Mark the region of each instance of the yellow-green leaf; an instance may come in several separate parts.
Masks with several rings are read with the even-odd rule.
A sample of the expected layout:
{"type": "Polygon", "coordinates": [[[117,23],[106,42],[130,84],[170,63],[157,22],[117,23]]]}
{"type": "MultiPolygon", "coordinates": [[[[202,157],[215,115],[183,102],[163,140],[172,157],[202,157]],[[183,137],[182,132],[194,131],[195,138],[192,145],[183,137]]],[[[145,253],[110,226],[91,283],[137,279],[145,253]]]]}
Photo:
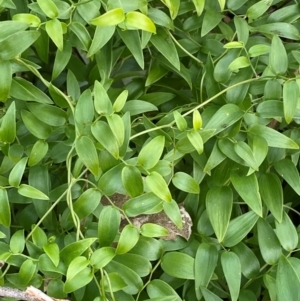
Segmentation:
{"type": "Polygon", "coordinates": [[[98,17],[91,20],[89,23],[93,25],[100,26],[111,26],[116,25],[124,21],[125,20],[125,16],[124,12],[122,8],[117,8],[110,10],[98,17]]]}
{"type": "Polygon", "coordinates": [[[126,14],[126,16],[125,20],[126,24],[132,27],[143,30],[149,32],[156,34],[156,27],[155,25],[150,18],[143,14],[139,12],[135,11],[131,11],[126,14]]]}

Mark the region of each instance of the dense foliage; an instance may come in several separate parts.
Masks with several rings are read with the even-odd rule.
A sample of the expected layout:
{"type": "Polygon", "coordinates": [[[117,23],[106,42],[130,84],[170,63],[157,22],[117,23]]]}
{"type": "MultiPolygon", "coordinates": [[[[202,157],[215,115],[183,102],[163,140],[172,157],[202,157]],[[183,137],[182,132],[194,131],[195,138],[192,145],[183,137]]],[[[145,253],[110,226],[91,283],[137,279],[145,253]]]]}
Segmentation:
{"type": "Polygon", "coordinates": [[[257,300],[300,301],[299,203],[300,87],[299,67],[300,61],[300,6],[297,1],[265,0],[78,0],[1,0],[0,43],[1,158],[0,171],[0,257],[1,264],[0,285],[24,290],[31,285],[44,291],[50,296],[72,300],[165,301],[225,300],[253,301],[257,300]],[[164,239],[174,224],[180,235],[190,221],[180,216],[188,211],[193,223],[192,234],[188,240],[178,236],[164,239]],[[168,216],[159,222],[159,211],[168,216]],[[114,201],[116,194],[122,199],[122,203],[114,201]]]}

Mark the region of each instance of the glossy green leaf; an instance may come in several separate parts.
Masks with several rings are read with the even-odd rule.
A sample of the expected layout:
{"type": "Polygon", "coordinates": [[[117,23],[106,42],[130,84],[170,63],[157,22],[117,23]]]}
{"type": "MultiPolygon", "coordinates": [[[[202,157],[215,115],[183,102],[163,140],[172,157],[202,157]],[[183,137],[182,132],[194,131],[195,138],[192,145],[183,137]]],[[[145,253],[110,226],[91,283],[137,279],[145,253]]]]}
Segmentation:
{"type": "Polygon", "coordinates": [[[276,234],[283,248],[289,252],[293,251],[297,246],[298,244],[298,236],[296,228],[290,218],[287,214],[287,213],[283,212],[283,217],[281,223],[275,221],[276,229],[276,234]]]}
{"type": "Polygon", "coordinates": [[[180,63],[177,51],[173,41],[172,40],[167,34],[167,33],[161,30],[158,30],[156,35],[152,35],[150,41],[154,46],[171,64],[173,66],[178,70],[180,70],[180,63]]]}
{"type": "Polygon", "coordinates": [[[221,262],[224,274],[229,288],[230,296],[232,300],[232,301],[236,301],[238,300],[241,282],[241,264],[239,258],[235,253],[231,252],[223,252],[222,256],[221,257],[221,262]]]}
{"type": "Polygon", "coordinates": [[[201,136],[198,131],[191,130],[193,131],[187,131],[187,137],[189,141],[193,146],[194,148],[197,152],[199,154],[203,153],[204,146],[203,145],[203,140],[201,136]]]}
{"type": "Polygon", "coordinates": [[[206,287],[207,287],[212,277],[217,264],[218,258],[218,252],[215,246],[207,243],[201,243],[198,248],[196,253],[195,260],[195,283],[196,295],[199,295],[201,286],[206,287]]]}
{"type": "Polygon", "coordinates": [[[205,4],[205,0],[192,0],[195,6],[198,17],[199,16],[201,15],[204,9],[205,4]]]}
{"type": "Polygon", "coordinates": [[[242,215],[241,215],[230,221],[229,226],[223,241],[224,246],[229,247],[235,246],[237,244],[248,234],[256,223],[259,217],[259,216],[254,213],[253,211],[250,211],[246,213],[242,215]]]}
{"type": "Polygon", "coordinates": [[[274,35],[272,39],[271,48],[270,50],[269,61],[270,66],[273,72],[278,75],[282,75],[286,73],[288,66],[288,60],[285,48],[282,41],[281,40],[277,35],[274,35]]]}
{"type": "Polygon", "coordinates": [[[172,202],[163,202],[163,207],[164,211],[171,221],[175,224],[177,228],[181,230],[183,228],[183,224],[181,212],[177,203],[173,200],[170,201],[172,202]]]}
{"type": "Polygon", "coordinates": [[[205,287],[201,287],[201,292],[205,300],[206,301],[222,301],[222,299],[220,298],[215,294],[206,288],[205,287]]]}
{"type": "Polygon", "coordinates": [[[78,40],[80,41],[83,46],[83,48],[86,52],[88,50],[90,46],[92,41],[89,33],[86,28],[82,23],[73,21],[70,25],[69,27],[73,33],[77,36],[78,40]]]}
{"type": "Polygon", "coordinates": [[[235,41],[231,42],[229,42],[224,45],[223,48],[228,49],[239,48],[243,48],[244,46],[243,42],[235,41]]]}
{"type": "Polygon", "coordinates": [[[90,24],[98,26],[111,26],[116,25],[124,21],[125,17],[124,12],[122,8],[116,8],[114,9],[113,9],[90,21],[90,24]]]}
{"type": "Polygon", "coordinates": [[[238,16],[235,16],[234,19],[234,23],[236,28],[238,40],[239,41],[243,42],[243,43],[245,46],[247,42],[249,37],[249,29],[247,21],[243,18],[238,16]]]}
{"type": "Polygon", "coordinates": [[[162,226],[152,223],[145,223],[141,226],[140,231],[141,235],[142,235],[145,237],[160,237],[167,236],[169,233],[167,229],[162,226]]]}
{"type": "Polygon", "coordinates": [[[277,161],[274,165],[275,169],[280,176],[291,186],[298,195],[300,195],[300,179],[298,171],[296,167],[291,160],[287,159],[282,159],[284,160],[277,161]]]}
{"type": "Polygon", "coordinates": [[[0,205],[1,209],[0,214],[0,224],[4,225],[3,226],[8,228],[10,226],[11,222],[11,213],[10,208],[9,201],[6,189],[1,188],[0,191],[0,205]]]}
{"type": "Polygon", "coordinates": [[[27,162],[28,158],[24,157],[26,158],[22,158],[14,167],[11,171],[9,175],[9,179],[8,180],[10,185],[15,187],[19,187],[27,162]]]}
{"type": "Polygon", "coordinates": [[[95,113],[94,112],[94,107],[91,92],[91,90],[87,89],[80,96],[77,102],[75,109],[75,121],[81,125],[85,125],[89,124],[93,121],[95,113]]]}
{"type": "Polygon", "coordinates": [[[119,146],[122,146],[123,142],[124,144],[124,140],[125,132],[123,119],[118,115],[116,114],[110,114],[112,115],[108,116],[107,117],[108,124],[118,142],[119,146]]]}
{"type": "Polygon", "coordinates": [[[11,252],[15,254],[21,253],[23,252],[25,247],[25,243],[24,230],[17,230],[11,237],[9,245],[10,247],[11,252]]]}
{"type": "Polygon", "coordinates": [[[56,267],[58,266],[60,258],[59,257],[59,248],[57,244],[55,243],[48,243],[50,244],[45,244],[43,247],[43,249],[47,255],[51,260],[56,267]]]}
{"type": "Polygon", "coordinates": [[[137,228],[132,225],[126,225],[122,231],[120,236],[116,250],[116,254],[122,254],[126,253],[132,249],[136,244],[139,238],[139,232],[137,228]]]}
{"type": "Polygon", "coordinates": [[[102,175],[98,183],[98,186],[100,189],[104,194],[109,196],[115,193],[121,188],[122,184],[122,179],[121,174],[122,176],[122,170],[124,166],[122,163],[117,165],[110,169],[102,175]]]}
{"type": "Polygon", "coordinates": [[[296,111],[299,95],[299,88],[296,82],[297,81],[291,80],[293,81],[286,81],[283,85],[283,100],[284,116],[287,123],[289,123],[292,121],[296,111]]]}
{"type": "Polygon", "coordinates": [[[49,197],[39,190],[29,185],[25,184],[21,184],[18,188],[18,193],[23,196],[30,198],[41,200],[49,200],[49,197]]]}
{"type": "Polygon", "coordinates": [[[213,148],[207,161],[203,171],[207,173],[211,173],[209,172],[221,163],[221,162],[225,160],[226,156],[221,152],[218,146],[218,143],[216,142],[213,148]]]}
{"type": "Polygon", "coordinates": [[[275,130],[269,127],[263,126],[259,124],[254,124],[256,125],[252,125],[249,129],[249,133],[256,135],[265,139],[270,147],[286,148],[291,149],[299,149],[299,145],[291,139],[290,138],[275,130]]]}
{"type": "Polygon", "coordinates": [[[22,31],[18,32],[8,36],[8,37],[1,41],[0,48],[0,59],[3,60],[10,60],[21,54],[23,52],[29,47],[37,40],[40,35],[41,34],[37,31],[22,31]]]}
{"type": "Polygon", "coordinates": [[[121,219],[120,213],[117,209],[110,206],[105,206],[102,210],[99,217],[98,229],[98,233],[99,243],[101,247],[104,246],[109,246],[114,240],[118,232],[121,219]]]}
{"type": "Polygon", "coordinates": [[[29,283],[32,279],[36,273],[37,268],[37,264],[30,259],[26,259],[22,264],[19,271],[19,278],[23,285],[25,285],[29,283]]]}
{"type": "Polygon", "coordinates": [[[112,273],[107,273],[101,280],[101,286],[105,288],[103,289],[108,292],[116,292],[121,290],[122,289],[127,287],[127,285],[121,276],[116,272],[110,272],[112,273]]]}
{"type": "Polygon", "coordinates": [[[93,136],[98,140],[101,144],[111,155],[117,159],[119,158],[119,147],[118,142],[113,133],[111,129],[107,123],[103,121],[97,121],[97,122],[93,124],[91,128],[93,136]]]}
{"type": "Polygon", "coordinates": [[[267,173],[262,175],[261,175],[259,179],[259,188],[261,196],[263,201],[266,205],[277,221],[280,222],[282,221],[283,207],[283,193],[281,183],[278,177],[273,173],[267,173]]]}
{"type": "Polygon", "coordinates": [[[250,63],[248,58],[244,56],[240,56],[234,60],[229,64],[228,69],[231,71],[233,71],[250,66],[250,63]]]}
{"type": "Polygon", "coordinates": [[[28,166],[34,166],[40,162],[46,155],[48,151],[48,143],[42,140],[37,140],[33,146],[30,153],[28,162],[28,166]]]}
{"type": "Polygon", "coordinates": [[[57,19],[56,18],[46,22],[45,28],[47,33],[56,46],[60,51],[63,51],[63,31],[61,22],[57,19]]]}
{"type": "Polygon", "coordinates": [[[200,192],[200,188],[198,184],[194,178],[187,174],[182,172],[176,172],[172,179],[172,183],[173,183],[175,187],[183,191],[190,193],[199,194],[200,192]]]}
{"type": "Polygon", "coordinates": [[[126,102],[128,95],[128,90],[125,90],[121,92],[113,104],[113,111],[116,112],[120,112],[123,108],[126,102]]]}
{"type": "Polygon", "coordinates": [[[270,46],[262,44],[257,44],[259,45],[255,45],[250,48],[248,52],[250,57],[255,57],[267,54],[270,52],[270,46]]]}
{"type": "Polygon", "coordinates": [[[65,42],[64,46],[62,50],[63,51],[57,50],[55,57],[54,66],[53,64],[52,80],[56,79],[61,73],[64,70],[70,59],[72,54],[72,48],[70,43],[66,42],[65,42]]]}
{"type": "Polygon", "coordinates": [[[261,197],[259,191],[258,181],[256,176],[255,173],[249,174],[251,175],[246,176],[237,171],[233,171],[232,173],[231,171],[230,179],[235,189],[240,196],[253,211],[258,215],[262,217],[262,204],[261,197]]]}
{"type": "Polygon", "coordinates": [[[92,214],[99,204],[101,198],[101,194],[100,191],[94,188],[89,188],[81,194],[79,198],[76,201],[73,206],[73,209],[77,215],[79,219],[82,219],[87,216],[91,214],[92,214]]]}
{"type": "Polygon", "coordinates": [[[260,218],[257,223],[258,241],[261,254],[263,258],[266,263],[272,265],[277,263],[280,257],[281,253],[281,248],[280,243],[274,231],[270,225],[267,221],[261,218],[260,218]]]}
{"type": "MultiPolygon", "coordinates": [[[[179,300],[179,296],[176,292],[169,284],[164,281],[163,281],[160,279],[152,279],[147,286],[147,292],[149,296],[151,299],[152,300],[156,298],[172,297],[176,299],[169,299],[171,300],[175,300],[173,301],[179,300]]],[[[160,299],[156,300],[158,301],[160,299]]],[[[163,298],[162,301],[164,300],[163,298]]],[[[166,301],[168,300],[167,298],[166,301]]]]}
{"type": "Polygon", "coordinates": [[[276,300],[280,301],[289,300],[296,300],[298,299],[300,294],[299,289],[300,282],[298,277],[293,267],[286,257],[283,256],[285,255],[281,255],[278,264],[276,282],[276,286],[277,296],[276,300]]]}
{"type": "Polygon", "coordinates": [[[163,0],[163,2],[168,8],[170,12],[170,15],[173,21],[175,19],[178,13],[180,5],[180,0],[163,0]]]}
{"type": "Polygon", "coordinates": [[[102,114],[106,115],[110,115],[112,112],[112,104],[108,96],[106,91],[103,86],[100,82],[96,81],[94,87],[94,103],[96,112],[100,115],[102,114]]]}
{"type": "Polygon", "coordinates": [[[38,27],[40,25],[41,21],[39,17],[35,15],[31,14],[23,13],[18,13],[20,14],[15,14],[12,19],[12,20],[26,23],[30,24],[30,27],[38,27]]]}
{"type": "Polygon", "coordinates": [[[186,254],[178,252],[169,252],[164,255],[162,259],[161,266],[164,271],[165,272],[171,276],[181,279],[195,279],[194,270],[195,259],[192,257],[186,254]]]}
{"type": "Polygon", "coordinates": [[[0,129],[0,140],[5,143],[10,143],[14,142],[16,135],[16,111],[15,102],[12,102],[2,119],[2,121],[0,129]]]}
{"type": "Polygon", "coordinates": [[[39,6],[45,15],[52,19],[57,17],[59,13],[58,9],[55,3],[51,0],[37,0],[37,2],[39,6]]]}
{"type": "Polygon", "coordinates": [[[128,101],[127,101],[123,108],[124,113],[125,112],[129,112],[131,116],[138,115],[146,112],[157,111],[158,109],[157,107],[150,103],[145,101],[139,100],[130,100],[128,101]]]}
{"type": "Polygon", "coordinates": [[[267,141],[263,138],[258,136],[254,136],[252,140],[252,148],[253,154],[258,165],[260,166],[263,162],[267,155],[268,151],[268,145],[267,141]]]}
{"type": "Polygon", "coordinates": [[[125,166],[122,171],[122,182],[125,189],[129,196],[133,198],[138,196],[142,194],[144,190],[144,186],[142,176],[138,168],[137,168],[133,166],[125,166]]]}
{"type": "Polygon", "coordinates": [[[153,170],[146,178],[146,183],[149,189],[156,195],[163,200],[169,202],[173,199],[172,198],[170,191],[166,182],[162,176],[158,173],[154,171],[153,170]]]}
{"type": "Polygon", "coordinates": [[[238,256],[241,266],[241,271],[244,276],[249,279],[253,278],[257,276],[260,270],[260,264],[258,259],[254,253],[247,245],[243,243],[240,243],[232,247],[232,251],[238,256]]]}
{"type": "Polygon", "coordinates": [[[156,27],[150,18],[143,14],[139,12],[135,11],[131,11],[126,14],[125,21],[126,24],[131,27],[153,33],[155,34],[156,32],[156,27]]]}
{"type": "Polygon", "coordinates": [[[93,267],[97,269],[100,269],[106,266],[115,256],[115,249],[111,247],[103,247],[94,251],[90,259],[90,262],[93,267]]]}
{"type": "Polygon", "coordinates": [[[204,14],[203,22],[201,30],[201,37],[203,37],[207,34],[219,24],[222,19],[222,14],[213,10],[207,10],[204,14]]]}
{"type": "Polygon", "coordinates": [[[132,217],[137,216],[143,214],[157,213],[163,209],[162,203],[163,201],[157,196],[153,193],[149,192],[130,199],[124,203],[123,207],[122,207],[125,212],[127,216],[132,217]]]}
{"type": "Polygon", "coordinates": [[[174,115],[175,121],[177,126],[180,131],[184,131],[187,127],[187,123],[185,119],[178,111],[174,111],[174,115]]]}
{"type": "Polygon", "coordinates": [[[240,157],[246,162],[248,166],[255,170],[258,170],[258,165],[255,158],[253,153],[249,145],[242,141],[238,141],[238,142],[234,144],[234,149],[238,156],[240,157]]]}
{"type": "Polygon", "coordinates": [[[250,20],[250,22],[258,18],[266,12],[272,4],[272,1],[261,0],[254,4],[249,7],[246,13],[246,14],[250,20]]]}
{"type": "Polygon", "coordinates": [[[68,265],[76,258],[83,254],[96,240],[96,238],[84,238],[86,239],[82,239],[79,241],[73,242],[69,244],[68,244],[61,250],[60,254],[60,258],[64,261],[66,265],[68,265]]]}
{"type": "Polygon", "coordinates": [[[206,207],[209,219],[219,242],[222,242],[227,231],[231,214],[233,202],[233,195],[231,190],[229,186],[225,186],[221,187],[214,188],[209,190],[206,197],[206,207]]]}
{"type": "Polygon", "coordinates": [[[75,143],[75,148],[78,155],[81,160],[92,173],[96,176],[99,174],[100,169],[99,165],[99,161],[97,153],[96,148],[92,140],[87,136],[83,136],[79,138],[78,138],[75,143]]]}
{"type": "Polygon", "coordinates": [[[0,59],[0,101],[5,103],[9,96],[11,87],[12,77],[11,63],[8,61],[0,59]]]}

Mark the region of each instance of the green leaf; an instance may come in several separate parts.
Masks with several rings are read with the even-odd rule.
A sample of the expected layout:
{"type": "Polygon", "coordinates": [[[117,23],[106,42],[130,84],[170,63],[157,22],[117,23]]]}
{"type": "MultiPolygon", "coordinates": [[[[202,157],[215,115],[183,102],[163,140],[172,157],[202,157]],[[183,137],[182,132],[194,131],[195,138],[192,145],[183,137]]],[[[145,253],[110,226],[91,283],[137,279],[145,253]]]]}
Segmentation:
{"type": "Polygon", "coordinates": [[[178,55],[177,50],[174,43],[170,37],[166,32],[162,30],[158,30],[156,35],[152,35],[150,41],[154,46],[171,64],[173,66],[178,70],[180,70],[180,63],[178,55]]]}
{"type": "Polygon", "coordinates": [[[61,73],[65,68],[69,62],[70,59],[72,54],[72,48],[70,43],[66,42],[65,43],[62,51],[58,50],[56,52],[53,68],[52,75],[52,80],[56,79],[61,73]]]}
{"type": "Polygon", "coordinates": [[[95,114],[94,112],[94,108],[91,91],[90,89],[86,89],[80,96],[77,102],[75,109],[75,120],[78,124],[85,125],[92,123],[95,114]]]}
{"type": "Polygon", "coordinates": [[[15,102],[12,102],[2,119],[2,121],[0,131],[0,140],[5,143],[10,143],[14,142],[16,135],[16,111],[15,102]]]}
{"type": "Polygon", "coordinates": [[[281,253],[281,248],[280,243],[274,231],[266,220],[259,218],[258,223],[257,221],[258,242],[261,254],[264,260],[267,264],[273,265],[277,263],[280,257],[281,253]]]}
{"type": "Polygon", "coordinates": [[[236,41],[232,41],[234,42],[229,42],[224,45],[223,48],[227,49],[242,48],[244,47],[244,43],[242,42],[236,41]]]}
{"type": "Polygon", "coordinates": [[[27,162],[28,158],[24,157],[17,163],[11,171],[9,175],[9,179],[8,180],[10,185],[15,187],[19,187],[27,162]]]}
{"type": "Polygon", "coordinates": [[[125,166],[122,171],[122,182],[125,189],[129,196],[133,198],[138,196],[142,194],[144,190],[144,188],[142,176],[138,168],[137,168],[133,166],[125,166]]]}
{"type": "Polygon", "coordinates": [[[0,59],[0,101],[2,102],[6,102],[10,94],[11,84],[12,80],[12,76],[11,63],[8,61],[0,59]]]}
{"type": "Polygon", "coordinates": [[[272,4],[272,1],[262,0],[258,2],[249,7],[246,13],[249,19],[249,22],[251,22],[256,19],[258,18],[266,12],[272,4]]]}
{"type": "Polygon", "coordinates": [[[129,26],[134,28],[139,29],[156,34],[156,27],[155,25],[150,18],[143,14],[139,12],[135,11],[131,11],[126,14],[125,20],[125,24],[129,26]]]}
{"type": "Polygon", "coordinates": [[[146,112],[157,111],[158,109],[156,106],[148,102],[140,100],[129,100],[131,101],[127,101],[123,108],[124,113],[125,112],[129,112],[131,116],[138,115],[146,112]]]}
{"type": "Polygon", "coordinates": [[[63,31],[61,22],[57,19],[56,18],[46,22],[45,28],[47,33],[58,49],[58,50],[63,51],[63,31]]]}
{"type": "Polygon", "coordinates": [[[60,258],[59,257],[59,248],[57,244],[55,243],[48,243],[50,244],[45,244],[43,247],[43,249],[47,255],[51,260],[56,267],[58,267],[59,262],[60,258]]]}
{"type": "Polygon", "coordinates": [[[115,249],[111,247],[103,247],[94,251],[90,259],[90,264],[96,269],[101,269],[107,265],[115,256],[115,249]]]}
{"type": "Polygon", "coordinates": [[[111,206],[105,206],[102,210],[99,217],[98,229],[98,233],[99,243],[101,247],[104,246],[110,246],[110,245],[114,240],[118,232],[120,223],[121,222],[121,218],[119,210],[116,209],[111,206]]]}
{"type": "Polygon", "coordinates": [[[269,64],[273,72],[277,75],[282,75],[286,73],[288,66],[288,60],[286,51],[282,41],[281,40],[277,35],[274,35],[272,39],[271,47],[270,51],[269,60],[269,64]]]}
{"type": "Polygon", "coordinates": [[[83,46],[83,50],[87,51],[89,48],[91,44],[92,40],[89,33],[86,28],[83,24],[79,22],[73,21],[70,25],[69,27],[73,33],[77,36],[78,40],[80,41],[83,46]]]}
{"type": "Polygon", "coordinates": [[[145,223],[141,226],[140,233],[145,237],[160,237],[167,236],[169,233],[167,229],[159,225],[151,223],[145,223]]]}
{"type": "Polygon", "coordinates": [[[203,22],[201,30],[201,37],[205,36],[207,34],[219,24],[222,19],[223,16],[220,13],[213,10],[207,10],[204,15],[203,22]]]}
{"type": "Polygon", "coordinates": [[[79,219],[82,219],[87,216],[91,214],[92,214],[99,204],[101,198],[101,194],[100,191],[94,188],[89,188],[81,194],[79,198],[76,201],[73,206],[73,209],[77,215],[79,219]]]}
{"type": "Polygon", "coordinates": [[[104,287],[104,290],[107,292],[116,292],[121,290],[122,289],[127,287],[127,285],[121,276],[116,272],[106,273],[105,275],[101,280],[100,282],[102,287],[104,287]]]}
{"type": "Polygon", "coordinates": [[[269,45],[261,44],[257,44],[259,45],[255,45],[249,48],[248,53],[250,57],[255,57],[263,55],[269,53],[271,48],[270,47],[269,45]]]}
{"type": "Polygon", "coordinates": [[[283,85],[283,100],[284,116],[287,123],[289,123],[293,120],[295,113],[297,109],[297,105],[299,96],[299,88],[295,80],[291,80],[293,81],[286,81],[283,85]]]}
{"type": "Polygon", "coordinates": [[[102,175],[98,183],[98,186],[100,189],[104,194],[109,196],[115,193],[121,188],[122,184],[122,180],[121,176],[122,174],[122,170],[124,166],[122,163],[117,165],[110,169],[102,175]]]}
{"type": "Polygon", "coordinates": [[[38,27],[40,25],[41,21],[39,17],[35,15],[26,13],[21,13],[13,15],[12,19],[13,21],[17,21],[27,23],[31,26],[29,27],[38,27]]]}
{"type": "Polygon", "coordinates": [[[200,189],[199,185],[194,178],[187,174],[183,172],[178,172],[173,176],[172,181],[173,185],[177,188],[183,191],[190,193],[198,194],[200,193],[200,189]]]}
{"type": "Polygon", "coordinates": [[[107,12],[96,18],[91,20],[89,23],[93,25],[100,26],[111,26],[116,25],[124,21],[125,20],[125,16],[124,12],[122,8],[115,8],[107,12]]]}
{"type": "Polygon", "coordinates": [[[19,278],[21,282],[23,285],[27,285],[32,279],[36,273],[37,268],[37,264],[30,259],[26,259],[22,264],[19,271],[19,278]]]}
{"type": "Polygon", "coordinates": [[[180,131],[184,131],[187,127],[187,123],[185,119],[178,111],[175,111],[173,112],[175,121],[177,126],[180,131]]]}
{"type": "Polygon", "coordinates": [[[298,236],[297,231],[293,223],[290,218],[285,211],[284,213],[283,211],[283,217],[281,223],[275,221],[276,229],[276,234],[283,248],[289,252],[291,252],[297,247],[298,243],[298,236]]]}
{"type": "Polygon", "coordinates": [[[14,58],[22,53],[28,48],[37,40],[40,35],[41,34],[37,31],[22,31],[15,33],[8,36],[8,37],[1,41],[0,46],[0,59],[3,60],[10,60],[14,58]]]}
{"type": "Polygon", "coordinates": [[[94,103],[96,112],[100,115],[102,114],[107,115],[113,114],[112,113],[112,105],[111,101],[108,96],[106,91],[101,83],[97,81],[95,81],[94,90],[94,103]]]}
{"type": "Polygon", "coordinates": [[[299,145],[291,139],[288,137],[273,129],[269,127],[263,126],[259,124],[255,124],[251,126],[250,126],[249,130],[248,130],[250,134],[256,135],[265,139],[270,147],[284,148],[293,149],[299,149],[299,145]]]}
{"type": "Polygon", "coordinates": [[[255,213],[261,217],[262,217],[262,206],[261,195],[260,197],[258,182],[255,173],[249,174],[251,175],[246,176],[242,174],[238,171],[233,171],[232,173],[231,171],[230,179],[234,187],[237,192],[246,203],[255,213]]]}
{"type": "Polygon", "coordinates": [[[233,202],[233,197],[231,189],[227,186],[222,186],[224,187],[219,187],[210,189],[207,194],[206,199],[206,207],[209,219],[219,242],[222,242],[227,231],[231,214],[233,202]]]}
{"type": "Polygon", "coordinates": [[[108,116],[107,117],[108,124],[118,142],[119,147],[120,145],[121,147],[124,142],[125,134],[124,124],[123,120],[119,115],[115,114],[110,114],[112,115],[108,116]]]}
{"type": "Polygon", "coordinates": [[[159,208],[159,206],[163,201],[157,196],[153,193],[149,192],[130,199],[124,203],[123,207],[122,207],[125,212],[127,216],[132,217],[137,216],[142,214],[146,214],[155,213],[161,211],[163,207],[159,208]]]}
{"type": "Polygon", "coordinates": [[[228,252],[224,251],[221,257],[221,262],[226,281],[228,285],[229,290],[231,299],[232,301],[236,301],[238,300],[241,282],[241,264],[239,258],[235,253],[231,252],[228,252]]]}
{"type": "Polygon", "coordinates": [[[202,13],[204,9],[205,4],[205,0],[192,0],[195,6],[197,14],[197,16],[200,16],[202,13]]]}
{"type": "Polygon", "coordinates": [[[24,230],[18,230],[11,236],[10,243],[9,242],[10,249],[13,254],[19,254],[23,252],[25,247],[25,243],[24,230]]]}
{"type": "Polygon", "coordinates": [[[78,155],[81,160],[86,166],[95,176],[99,175],[100,168],[99,165],[99,161],[97,151],[95,146],[93,142],[90,138],[86,136],[81,136],[83,137],[78,138],[75,143],[75,148],[78,155]]]}
{"type": "Polygon", "coordinates": [[[222,299],[220,298],[215,294],[206,288],[205,287],[201,287],[201,292],[205,300],[206,301],[222,301],[222,299]]]}
{"type": "Polygon", "coordinates": [[[178,204],[173,200],[170,201],[172,202],[163,202],[163,207],[164,211],[171,221],[175,224],[178,229],[182,229],[183,227],[183,223],[181,213],[178,204]]]}
{"type": "Polygon", "coordinates": [[[169,298],[171,297],[175,298],[170,300],[176,301],[181,300],[179,296],[176,292],[169,284],[164,281],[160,279],[155,279],[151,281],[150,281],[148,285],[147,286],[147,292],[150,298],[152,298],[148,301],[153,300],[155,300],[155,298],[160,298],[156,301],[162,300],[163,301],[169,301],[169,299],[163,299],[165,297],[169,298]]]}
{"type": "Polygon", "coordinates": [[[240,56],[234,60],[229,64],[228,69],[229,71],[233,71],[250,66],[250,62],[248,58],[244,56],[240,56]]]}
{"type": "Polygon", "coordinates": [[[42,140],[37,140],[33,146],[30,153],[28,162],[28,166],[30,167],[34,166],[40,162],[46,155],[48,151],[48,143],[42,140]]]}
{"type": "Polygon", "coordinates": [[[41,200],[49,200],[49,197],[39,190],[29,185],[25,184],[21,184],[18,188],[18,193],[23,196],[30,198],[41,200]]]}
{"type": "Polygon", "coordinates": [[[259,217],[252,211],[250,211],[246,213],[242,215],[241,215],[230,221],[229,226],[223,241],[223,245],[226,247],[230,247],[234,246],[240,242],[251,230],[256,223],[259,217]]]}
{"type": "Polygon", "coordinates": [[[298,300],[300,295],[299,288],[300,282],[298,277],[293,267],[286,257],[283,255],[281,255],[278,264],[276,280],[277,301],[294,300],[298,300]]]}
{"type": "Polygon", "coordinates": [[[196,150],[199,155],[203,153],[203,148],[204,148],[203,144],[203,140],[199,132],[192,130],[187,132],[187,137],[189,141],[193,146],[195,150],[196,150]]]}
{"type": "Polygon", "coordinates": [[[146,169],[150,169],[154,167],[158,162],[162,154],[165,144],[165,137],[163,136],[157,136],[145,145],[141,150],[138,155],[138,163],[146,169]]]}
{"type": "Polygon", "coordinates": [[[176,17],[178,13],[180,5],[180,0],[163,0],[163,2],[168,8],[169,9],[172,20],[174,20],[176,17]]]}
{"type": "Polygon", "coordinates": [[[255,277],[259,274],[260,269],[260,265],[259,261],[254,253],[247,245],[243,243],[240,243],[232,247],[232,251],[239,257],[239,259],[241,266],[241,271],[244,276],[249,279],[251,279],[255,277]]]}
{"type": "Polygon", "coordinates": [[[214,129],[215,131],[215,135],[224,130],[230,126],[243,117],[244,113],[240,110],[238,106],[234,104],[225,104],[212,116],[207,124],[206,123],[205,129],[214,129]]]}
{"type": "Polygon", "coordinates": [[[86,238],[79,241],[73,242],[69,244],[68,244],[62,249],[60,253],[60,257],[64,262],[66,265],[70,265],[71,262],[76,258],[83,254],[96,240],[96,238],[86,238]]]}
{"type": "Polygon", "coordinates": [[[116,112],[120,112],[123,108],[126,102],[128,95],[128,90],[125,90],[121,92],[113,104],[113,111],[116,112]]]}
{"type": "Polygon", "coordinates": [[[238,156],[240,157],[246,162],[248,166],[255,170],[258,170],[258,165],[255,158],[253,153],[249,145],[242,141],[238,141],[238,142],[234,144],[234,149],[238,156]]]}
{"type": "Polygon", "coordinates": [[[162,259],[161,266],[164,272],[170,275],[171,276],[181,279],[195,279],[194,270],[194,266],[195,262],[194,258],[186,254],[178,252],[169,252],[164,255],[162,259]]]}
{"type": "Polygon", "coordinates": [[[172,200],[172,196],[168,187],[167,184],[162,176],[158,173],[154,171],[152,171],[146,178],[146,183],[150,190],[156,195],[163,200],[167,202],[169,202],[172,200]]]}
{"type": "Polygon", "coordinates": [[[196,295],[201,296],[200,293],[200,286],[207,287],[212,277],[217,264],[218,258],[218,252],[215,246],[207,243],[201,243],[198,248],[196,253],[195,260],[195,283],[196,295]]]}
{"type": "Polygon", "coordinates": [[[243,43],[245,46],[247,42],[249,37],[249,29],[247,21],[243,18],[242,17],[234,16],[234,23],[236,28],[238,40],[239,41],[243,42],[243,43]]]}
{"type": "Polygon", "coordinates": [[[37,2],[39,6],[46,16],[52,19],[57,17],[59,13],[58,9],[54,2],[50,0],[37,0],[37,2]]]}
{"type": "Polygon", "coordinates": [[[261,175],[259,179],[259,188],[261,196],[263,201],[267,206],[268,208],[275,218],[279,223],[282,221],[283,207],[283,193],[281,183],[278,177],[273,173],[268,173],[261,175]]]}
{"type": "Polygon", "coordinates": [[[1,207],[0,216],[0,224],[7,228],[10,227],[11,221],[11,213],[10,208],[9,201],[6,189],[0,188],[0,209],[1,207]]]}
{"type": "Polygon", "coordinates": [[[96,121],[98,122],[92,124],[91,130],[93,135],[101,144],[114,158],[118,159],[119,157],[119,147],[118,142],[113,133],[111,129],[107,123],[103,121],[96,121]]]}
{"type": "Polygon", "coordinates": [[[126,253],[132,249],[136,244],[139,239],[139,232],[136,227],[135,227],[132,225],[126,225],[122,231],[120,235],[120,236],[116,250],[116,254],[122,254],[126,253]]]}

